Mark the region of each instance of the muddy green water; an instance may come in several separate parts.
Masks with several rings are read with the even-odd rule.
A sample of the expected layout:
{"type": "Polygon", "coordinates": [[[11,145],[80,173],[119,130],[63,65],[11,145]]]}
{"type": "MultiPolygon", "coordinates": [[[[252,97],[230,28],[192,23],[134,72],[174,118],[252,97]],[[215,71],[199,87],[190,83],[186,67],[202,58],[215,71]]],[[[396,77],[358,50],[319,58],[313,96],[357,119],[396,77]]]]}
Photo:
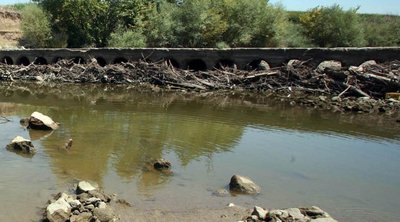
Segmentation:
{"type": "Polygon", "coordinates": [[[258,205],[268,208],[281,208],[318,205],[340,221],[400,221],[400,124],[383,116],[343,115],[290,107],[271,102],[263,95],[256,97],[251,95],[229,94],[223,95],[152,92],[145,92],[123,87],[72,85],[48,87],[37,85],[16,86],[3,83],[0,87],[0,115],[5,116],[12,121],[6,123],[0,119],[0,212],[0,221],[36,221],[40,218],[39,211],[52,194],[69,189],[76,180],[86,180],[96,182],[108,192],[114,193],[132,203],[134,207],[146,209],[153,208],[177,211],[201,208],[221,208],[230,202],[248,207],[258,205]],[[232,174],[247,175],[262,187],[262,194],[255,196],[240,196],[218,197],[212,194],[214,190],[226,187],[232,174]],[[27,130],[20,126],[19,120],[30,115],[34,111],[45,113],[63,125],[55,132],[40,132],[27,130]],[[28,157],[7,151],[4,147],[17,135],[32,139],[37,151],[34,156],[28,157]],[[168,175],[145,171],[145,163],[151,159],[162,157],[171,161],[174,174],[168,175]],[[74,140],[72,148],[69,152],[61,148],[70,137],[74,140]]]}

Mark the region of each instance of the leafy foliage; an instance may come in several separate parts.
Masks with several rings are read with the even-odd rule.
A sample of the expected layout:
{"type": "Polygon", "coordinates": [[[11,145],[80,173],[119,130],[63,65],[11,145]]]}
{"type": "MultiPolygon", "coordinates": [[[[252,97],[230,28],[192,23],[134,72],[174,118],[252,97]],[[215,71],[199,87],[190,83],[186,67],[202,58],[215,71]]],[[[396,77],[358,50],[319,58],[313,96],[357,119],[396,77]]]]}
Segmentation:
{"type": "Polygon", "coordinates": [[[277,7],[267,3],[265,0],[249,0],[245,1],[227,0],[193,0],[189,1],[184,1],[180,4],[166,2],[160,3],[158,13],[154,13],[149,23],[148,30],[146,34],[150,46],[165,46],[188,47],[213,47],[224,42],[225,45],[233,47],[268,46],[280,46],[285,45],[284,37],[285,33],[284,27],[288,25],[288,21],[286,17],[286,13],[281,7],[277,7]]]}
{"type": "Polygon", "coordinates": [[[359,17],[357,13],[357,9],[352,9],[345,11],[338,5],[334,5],[330,7],[318,7],[311,10],[299,18],[305,30],[306,34],[315,45],[323,47],[334,47],[357,46],[362,46],[364,43],[363,33],[359,17]]]}
{"type": "Polygon", "coordinates": [[[50,41],[51,37],[51,33],[50,24],[47,16],[36,4],[30,4],[25,6],[22,10],[22,20],[21,27],[23,35],[21,41],[26,46],[31,47],[35,47],[40,48],[47,47],[50,41]]]}
{"type": "Polygon", "coordinates": [[[61,33],[68,36],[68,46],[71,47],[94,46],[99,47],[106,46],[111,35],[117,28],[118,24],[127,27],[135,26],[137,21],[142,19],[140,16],[142,11],[151,3],[145,0],[61,0],[57,1],[49,0],[35,0],[43,9],[49,13],[53,27],[53,33],[61,33]]]}
{"type": "Polygon", "coordinates": [[[131,29],[133,30],[123,31],[120,30],[116,32],[111,34],[111,38],[109,42],[109,46],[112,47],[121,47],[125,48],[140,47],[146,47],[146,39],[142,32],[138,29],[131,29]]]}
{"type": "Polygon", "coordinates": [[[32,0],[36,3],[25,4],[14,6],[23,9],[37,8],[29,15],[25,15],[23,25],[25,40],[29,47],[102,47],[106,46],[119,47],[215,47],[219,48],[240,47],[306,47],[310,46],[331,47],[362,46],[400,46],[400,16],[359,15],[356,9],[344,10],[338,5],[327,7],[318,7],[305,12],[287,12],[281,5],[274,5],[265,0],[136,0],[32,0]]]}
{"type": "Polygon", "coordinates": [[[364,29],[365,36],[366,42],[366,46],[400,46],[400,16],[382,15],[361,15],[361,19],[364,29]]]}

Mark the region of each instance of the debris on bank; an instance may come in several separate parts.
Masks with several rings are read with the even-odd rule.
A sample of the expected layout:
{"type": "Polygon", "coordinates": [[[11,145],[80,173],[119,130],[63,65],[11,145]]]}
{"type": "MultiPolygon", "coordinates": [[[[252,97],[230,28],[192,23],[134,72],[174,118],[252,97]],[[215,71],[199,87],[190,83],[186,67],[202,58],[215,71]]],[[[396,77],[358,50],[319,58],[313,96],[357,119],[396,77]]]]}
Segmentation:
{"type": "Polygon", "coordinates": [[[400,61],[394,61],[381,64],[374,61],[367,61],[358,66],[344,66],[338,61],[324,61],[316,67],[309,61],[290,60],[287,64],[283,64],[281,67],[271,68],[265,64],[259,64],[265,68],[253,70],[241,70],[234,68],[224,67],[207,71],[194,71],[175,68],[167,62],[153,63],[142,61],[128,62],[101,66],[94,60],[87,64],[76,64],[71,60],[60,60],[56,64],[46,65],[39,65],[31,64],[27,66],[15,65],[0,65],[0,81],[28,81],[43,84],[47,82],[64,83],[91,83],[114,84],[149,84],[158,86],[162,88],[189,91],[211,91],[222,90],[241,91],[261,93],[272,93],[282,96],[282,100],[294,105],[301,105],[343,112],[349,111],[354,112],[374,112],[391,114],[400,111],[400,103],[397,95],[400,91],[400,61]]]}

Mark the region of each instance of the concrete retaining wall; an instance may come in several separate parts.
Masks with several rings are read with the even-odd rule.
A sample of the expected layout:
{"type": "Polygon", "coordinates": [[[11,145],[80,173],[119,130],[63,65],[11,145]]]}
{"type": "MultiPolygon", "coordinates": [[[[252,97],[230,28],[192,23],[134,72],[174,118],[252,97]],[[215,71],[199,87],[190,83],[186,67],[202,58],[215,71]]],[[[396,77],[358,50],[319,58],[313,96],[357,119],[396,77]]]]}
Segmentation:
{"type": "Polygon", "coordinates": [[[72,59],[76,62],[85,63],[95,58],[100,65],[129,61],[133,61],[142,59],[153,62],[168,60],[175,66],[180,68],[202,70],[211,69],[220,65],[229,66],[235,65],[240,69],[246,69],[253,68],[261,60],[267,61],[272,67],[281,65],[287,62],[291,59],[310,60],[311,64],[316,65],[325,60],[336,60],[340,61],[345,65],[358,65],[367,60],[375,60],[380,62],[400,60],[400,47],[391,47],[389,48],[289,48],[246,48],[224,49],[215,49],[207,48],[203,49],[191,48],[184,48],[180,49],[172,48],[154,48],[132,49],[97,48],[91,49],[35,49],[13,50],[0,50],[0,62],[10,64],[20,64],[27,65],[33,62],[36,64],[47,64],[54,63],[60,59],[72,59]]]}

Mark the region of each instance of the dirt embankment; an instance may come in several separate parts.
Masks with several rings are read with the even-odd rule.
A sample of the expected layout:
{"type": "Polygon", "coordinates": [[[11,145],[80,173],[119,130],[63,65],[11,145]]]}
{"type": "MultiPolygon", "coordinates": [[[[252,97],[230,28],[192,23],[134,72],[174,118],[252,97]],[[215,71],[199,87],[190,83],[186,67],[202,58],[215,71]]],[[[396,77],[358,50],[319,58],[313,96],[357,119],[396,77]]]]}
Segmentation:
{"type": "Polygon", "coordinates": [[[0,6],[0,49],[3,48],[11,48],[16,47],[21,36],[20,25],[21,20],[21,16],[19,12],[17,12],[14,10],[7,7],[4,7],[0,6]]]}

